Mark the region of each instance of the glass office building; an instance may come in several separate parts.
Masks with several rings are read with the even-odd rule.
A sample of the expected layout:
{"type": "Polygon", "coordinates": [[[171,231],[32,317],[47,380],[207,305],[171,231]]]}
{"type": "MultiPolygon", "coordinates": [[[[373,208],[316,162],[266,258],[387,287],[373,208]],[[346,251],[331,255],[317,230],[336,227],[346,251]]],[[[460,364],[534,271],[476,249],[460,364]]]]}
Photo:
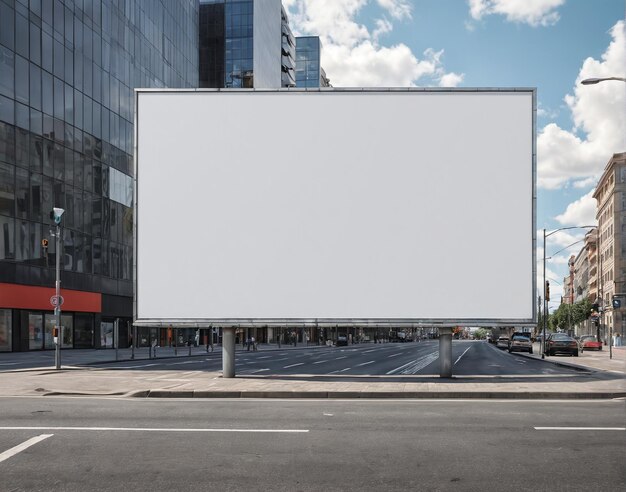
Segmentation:
{"type": "Polygon", "coordinates": [[[53,312],[49,297],[54,294],[56,252],[49,212],[54,207],[65,208],[61,250],[63,310],[63,347],[112,347],[113,321],[120,320],[120,347],[127,343],[126,329],[132,320],[133,196],[132,192],[134,87],[198,87],[198,0],[117,0],[0,0],[0,351],[22,351],[52,348],[53,312]]]}
{"type": "Polygon", "coordinates": [[[203,88],[278,88],[282,86],[293,86],[294,49],[289,49],[290,39],[293,46],[293,36],[289,28],[287,16],[280,0],[200,0],[199,15],[199,86],[203,88]]]}
{"type": "Polygon", "coordinates": [[[319,36],[304,36],[300,37],[296,37],[296,87],[310,88],[329,87],[331,82],[326,76],[325,72],[321,66],[321,58],[322,44],[319,36]]]}

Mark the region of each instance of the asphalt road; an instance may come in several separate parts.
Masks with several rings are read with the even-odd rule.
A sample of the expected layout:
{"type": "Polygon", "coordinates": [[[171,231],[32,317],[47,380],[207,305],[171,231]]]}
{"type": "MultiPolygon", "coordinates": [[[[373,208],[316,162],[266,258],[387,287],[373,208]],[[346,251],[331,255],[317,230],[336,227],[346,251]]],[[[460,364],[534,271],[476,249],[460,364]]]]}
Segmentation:
{"type": "Polygon", "coordinates": [[[84,491],[89,490],[303,490],[468,490],[472,491],[537,490],[602,491],[626,488],[625,400],[593,401],[391,401],[172,400],[79,398],[0,398],[0,489],[9,491],[28,490],[84,491]]]}
{"type": "MultiPolygon", "coordinates": [[[[241,376],[257,375],[262,376],[277,375],[286,376],[303,374],[323,375],[360,376],[366,375],[381,376],[439,375],[439,341],[425,341],[417,343],[365,344],[343,347],[335,347],[277,351],[237,352],[236,357],[236,373],[241,376]]],[[[515,353],[511,354],[485,342],[454,340],[452,346],[452,351],[455,375],[479,375],[483,376],[506,375],[522,376],[539,375],[545,376],[580,375],[578,371],[526,358],[515,353]]],[[[220,371],[222,366],[221,354],[210,354],[189,358],[144,360],[103,365],[104,367],[128,369],[133,368],[149,370],[195,370],[220,371]]]]}

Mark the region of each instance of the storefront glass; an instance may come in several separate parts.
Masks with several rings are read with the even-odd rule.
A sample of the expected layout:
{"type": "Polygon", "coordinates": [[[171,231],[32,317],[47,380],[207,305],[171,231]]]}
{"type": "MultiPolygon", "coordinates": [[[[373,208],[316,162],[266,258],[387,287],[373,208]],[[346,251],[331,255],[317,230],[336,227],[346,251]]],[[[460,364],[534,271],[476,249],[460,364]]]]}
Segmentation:
{"type": "Polygon", "coordinates": [[[94,331],[93,314],[76,314],[74,322],[74,348],[94,348],[94,331]]]}
{"type": "Polygon", "coordinates": [[[8,351],[12,351],[12,331],[11,324],[12,318],[10,309],[0,309],[0,352],[8,351]]]}
{"type": "Polygon", "coordinates": [[[101,348],[113,348],[113,340],[114,322],[101,322],[101,348]]]}
{"type": "Polygon", "coordinates": [[[38,350],[43,348],[43,315],[39,314],[29,313],[29,350],[38,350]]]}

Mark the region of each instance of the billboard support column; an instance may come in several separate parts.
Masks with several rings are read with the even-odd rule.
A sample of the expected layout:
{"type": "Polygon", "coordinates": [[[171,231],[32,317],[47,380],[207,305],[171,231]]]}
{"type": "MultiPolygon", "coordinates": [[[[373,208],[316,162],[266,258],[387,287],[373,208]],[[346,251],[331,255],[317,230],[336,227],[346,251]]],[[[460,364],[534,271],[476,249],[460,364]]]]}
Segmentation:
{"type": "Polygon", "coordinates": [[[439,328],[439,350],[440,372],[440,377],[448,378],[452,377],[452,328],[448,327],[439,328]]]}
{"type": "Polygon", "coordinates": [[[223,328],[222,351],[223,374],[223,378],[235,378],[235,328],[233,327],[223,328]]]}

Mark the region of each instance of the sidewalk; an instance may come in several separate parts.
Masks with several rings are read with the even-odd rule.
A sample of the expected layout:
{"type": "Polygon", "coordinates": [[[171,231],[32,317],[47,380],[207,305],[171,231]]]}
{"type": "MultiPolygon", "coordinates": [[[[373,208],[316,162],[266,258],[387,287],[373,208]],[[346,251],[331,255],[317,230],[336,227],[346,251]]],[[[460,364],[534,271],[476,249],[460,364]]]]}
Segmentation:
{"type": "MultiPolygon", "coordinates": [[[[184,359],[177,363],[175,370],[156,370],[157,361],[146,360],[139,367],[133,368],[120,364],[103,367],[93,363],[93,351],[84,351],[92,357],[92,365],[78,368],[69,366],[70,351],[66,351],[63,370],[59,371],[50,368],[0,372],[0,396],[76,396],[190,398],[257,398],[378,399],[382,398],[405,399],[601,399],[626,397],[626,378],[619,368],[623,368],[626,351],[615,349],[615,360],[608,360],[608,353],[585,353],[580,357],[550,357],[541,363],[571,365],[572,361],[585,370],[573,375],[502,376],[492,377],[469,376],[446,379],[430,376],[347,376],[333,375],[315,376],[307,374],[284,376],[273,375],[241,376],[225,380],[219,371],[187,370],[184,359]]],[[[192,349],[192,354],[206,356],[206,348],[192,349]]],[[[278,350],[276,346],[259,346],[260,351],[278,350]]],[[[283,347],[279,350],[295,350],[302,347],[283,347]]],[[[527,357],[541,358],[538,352],[527,357]]],[[[314,346],[320,350],[328,348],[314,346]]],[[[217,348],[215,355],[220,356],[217,348]]]]}
{"type": "MultiPolygon", "coordinates": [[[[567,367],[586,370],[597,371],[608,371],[617,374],[626,375],[626,346],[612,347],[612,359],[610,356],[608,347],[603,347],[602,351],[590,350],[586,350],[580,353],[578,357],[574,357],[563,354],[552,356],[546,356],[543,360],[550,363],[567,367]]],[[[541,351],[539,343],[533,343],[533,354],[529,354],[522,352],[515,352],[516,355],[521,355],[535,359],[542,359],[541,351]]]]}

